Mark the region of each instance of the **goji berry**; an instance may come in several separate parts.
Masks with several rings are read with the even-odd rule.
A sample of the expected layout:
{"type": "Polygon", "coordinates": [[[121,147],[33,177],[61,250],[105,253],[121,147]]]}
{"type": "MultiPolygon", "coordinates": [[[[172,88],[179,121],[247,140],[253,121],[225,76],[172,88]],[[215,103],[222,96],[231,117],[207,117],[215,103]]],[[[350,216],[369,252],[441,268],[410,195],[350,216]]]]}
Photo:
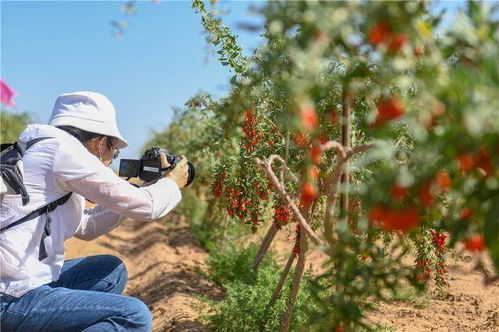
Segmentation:
{"type": "Polygon", "coordinates": [[[305,129],[310,131],[316,129],[318,126],[319,122],[317,114],[314,107],[308,106],[304,107],[300,110],[300,117],[302,124],[303,125],[305,129]]]}
{"type": "Polygon", "coordinates": [[[477,234],[471,237],[464,240],[464,245],[466,249],[473,252],[476,251],[482,251],[486,248],[483,236],[477,234]]]}
{"type": "Polygon", "coordinates": [[[309,206],[316,197],[317,194],[315,188],[313,184],[309,182],[306,182],[302,185],[301,190],[301,202],[302,206],[307,207],[309,206]]]}
{"type": "Polygon", "coordinates": [[[378,21],[370,31],[368,37],[369,41],[372,45],[376,46],[384,42],[389,39],[390,33],[390,28],[388,24],[384,21],[378,21]]]}
{"type": "Polygon", "coordinates": [[[388,99],[380,99],[377,104],[378,113],[373,126],[382,126],[387,122],[391,120],[395,119],[403,115],[405,111],[404,110],[404,106],[397,96],[393,96],[388,99]]]}

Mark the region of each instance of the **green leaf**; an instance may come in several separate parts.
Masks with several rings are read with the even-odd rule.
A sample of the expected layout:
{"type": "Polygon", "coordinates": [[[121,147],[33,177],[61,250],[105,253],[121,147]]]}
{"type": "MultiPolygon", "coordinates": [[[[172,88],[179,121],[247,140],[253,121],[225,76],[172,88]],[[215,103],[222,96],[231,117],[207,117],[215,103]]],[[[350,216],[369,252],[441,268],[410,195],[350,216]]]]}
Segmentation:
{"type": "Polygon", "coordinates": [[[497,272],[499,269],[499,196],[493,197],[491,208],[485,218],[484,233],[485,242],[497,272]]]}

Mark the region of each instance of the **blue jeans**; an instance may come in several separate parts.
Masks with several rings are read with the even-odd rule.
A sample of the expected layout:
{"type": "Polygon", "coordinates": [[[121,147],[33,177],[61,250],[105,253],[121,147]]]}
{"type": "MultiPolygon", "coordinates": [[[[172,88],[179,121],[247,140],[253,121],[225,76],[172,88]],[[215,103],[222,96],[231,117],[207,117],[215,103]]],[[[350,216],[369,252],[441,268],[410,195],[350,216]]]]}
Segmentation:
{"type": "Polygon", "coordinates": [[[116,331],[151,331],[152,325],[151,315],[146,305],[136,298],[121,295],[127,283],[127,271],[122,261],[116,257],[108,255],[99,255],[65,261],[59,280],[39,287],[18,298],[1,293],[0,306],[1,321],[0,330],[4,332],[11,331],[78,331],[93,332],[116,331]]]}

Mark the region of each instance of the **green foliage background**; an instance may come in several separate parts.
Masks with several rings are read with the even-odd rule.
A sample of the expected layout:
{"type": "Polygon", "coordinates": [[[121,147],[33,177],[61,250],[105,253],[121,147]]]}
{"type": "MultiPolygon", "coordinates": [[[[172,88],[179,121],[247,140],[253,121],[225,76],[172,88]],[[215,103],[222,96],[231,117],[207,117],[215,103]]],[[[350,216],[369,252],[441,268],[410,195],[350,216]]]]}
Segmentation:
{"type": "MultiPolygon", "coordinates": [[[[194,229],[214,248],[221,248],[242,234],[228,232],[230,223],[241,222],[253,230],[272,219],[272,208],[279,198],[274,195],[268,200],[259,199],[255,188],[268,186],[268,180],[254,164],[255,157],[264,158],[276,153],[286,161],[291,175],[286,180],[286,189],[296,197],[303,182],[312,181],[306,170],[312,166],[309,147],[301,147],[291,139],[298,134],[305,134],[314,145],[320,139],[339,140],[343,108],[351,101],[353,146],[375,141],[375,147],[352,161],[352,184],[339,189],[362,203],[357,215],[335,212],[330,224],[322,224],[322,214],[327,207],[324,195],[317,199],[317,210],[311,222],[326,238],[327,271],[315,280],[317,329],[328,329],[341,326],[348,331],[365,326],[365,310],[369,309],[369,299],[383,299],[386,291],[395,292],[403,281],[417,288],[416,271],[403,265],[401,259],[411,251],[413,242],[424,244],[431,229],[450,234],[449,248],[475,234],[483,236],[495,265],[499,265],[499,218],[496,207],[499,194],[498,168],[499,131],[498,6],[470,1],[445,31],[437,33],[441,16],[429,12],[427,2],[380,2],[271,1],[259,11],[265,21],[263,35],[268,41],[249,58],[243,56],[235,34],[226,27],[217,12],[206,9],[204,1],[194,0],[193,7],[200,14],[208,42],[217,49],[221,64],[230,68],[234,74],[229,96],[216,100],[202,93],[189,101],[166,130],[155,135],[153,141],[188,157],[199,169],[200,177],[182,206],[185,212],[192,214],[194,229]],[[408,206],[417,209],[423,227],[412,229],[407,236],[386,232],[366,217],[371,208],[378,205],[390,210],[408,206]],[[404,108],[403,116],[382,126],[374,124],[380,113],[379,101],[394,96],[399,99],[404,108]],[[477,168],[464,176],[459,169],[457,160],[463,152],[478,156],[489,150],[490,173],[477,168]],[[390,25],[390,33],[407,39],[403,47],[394,51],[387,41],[374,46],[369,33],[382,21],[390,25]],[[234,192],[241,192],[249,202],[247,209],[256,214],[233,217],[226,210],[234,201],[234,192]],[[263,134],[253,150],[247,149],[249,139],[243,129],[249,111],[257,118],[256,132],[263,134]],[[312,107],[319,118],[319,127],[306,130],[300,116],[303,109],[312,107]],[[433,179],[443,170],[453,179],[448,192],[439,192],[433,179]],[[423,205],[420,193],[426,182],[430,183],[435,203],[430,206],[423,205]],[[402,201],[396,201],[390,194],[393,184],[403,184],[408,191],[402,201]],[[217,201],[209,191],[215,181],[222,176],[223,194],[217,201]],[[465,206],[473,210],[472,221],[464,221],[459,213],[465,206]],[[339,125],[328,121],[332,112],[337,116],[339,125]],[[355,217],[355,228],[348,220],[355,217]]],[[[335,153],[327,152],[318,166],[321,173],[316,186],[321,188],[333,174],[338,159],[335,153]]],[[[240,288],[227,285],[229,293],[225,303],[235,312],[240,304],[237,293],[252,298],[252,287],[240,288]]],[[[269,298],[262,296],[260,305],[269,298]]]]}
{"type": "Polygon", "coordinates": [[[5,143],[15,142],[18,138],[20,134],[26,127],[26,125],[32,122],[32,119],[28,112],[19,113],[11,112],[12,111],[1,110],[0,115],[0,142],[5,143]]]}

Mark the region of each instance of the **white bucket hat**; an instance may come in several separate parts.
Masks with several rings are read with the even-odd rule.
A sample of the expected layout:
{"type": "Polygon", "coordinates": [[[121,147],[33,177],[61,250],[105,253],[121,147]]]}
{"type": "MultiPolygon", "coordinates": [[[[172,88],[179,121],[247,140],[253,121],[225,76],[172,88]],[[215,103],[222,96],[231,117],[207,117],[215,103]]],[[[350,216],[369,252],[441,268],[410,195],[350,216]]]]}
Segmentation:
{"type": "Polygon", "coordinates": [[[115,137],[114,143],[117,149],[125,148],[128,144],[119,131],[116,122],[115,109],[111,102],[103,95],[98,93],[86,91],[80,91],[76,92],[68,93],[59,96],[56,101],[48,124],[54,126],[72,126],[90,132],[115,137]]]}

